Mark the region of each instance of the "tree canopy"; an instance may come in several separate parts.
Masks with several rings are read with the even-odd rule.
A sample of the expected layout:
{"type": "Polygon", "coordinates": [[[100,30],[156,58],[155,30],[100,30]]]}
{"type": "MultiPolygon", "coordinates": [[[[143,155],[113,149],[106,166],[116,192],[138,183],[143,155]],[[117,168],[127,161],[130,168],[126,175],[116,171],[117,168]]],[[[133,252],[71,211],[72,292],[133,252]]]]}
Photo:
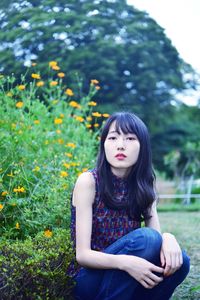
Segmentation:
{"type": "Polygon", "coordinates": [[[123,104],[134,106],[136,110],[141,111],[141,105],[150,106],[152,111],[158,109],[157,104],[162,110],[170,101],[174,90],[180,91],[186,86],[183,77],[186,66],[180,58],[177,51],[166,36],[162,28],[144,12],[138,10],[127,4],[125,0],[79,0],[59,1],[51,0],[17,1],[1,1],[0,26],[1,30],[0,35],[1,46],[0,63],[2,72],[20,74],[22,65],[25,61],[36,60],[40,61],[41,70],[45,68],[43,64],[48,60],[56,60],[62,64],[69,75],[76,70],[84,79],[96,78],[101,81],[101,89],[98,100],[102,103],[114,103],[123,104]]]}
{"type": "Polygon", "coordinates": [[[138,114],[150,128],[156,156],[155,161],[159,168],[163,167],[162,156],[172,150],[172,143],[177,142],[177,135],[180,139],[178,144],[181,148],[185,136],[191,136],[176,118],[176,111],[173,103],[176,93],[195,85],[191,75],[193,71],[191,67],[183,61],[162,28],[147,14],[127,4],[125,0],[62,0],[58,1],[52,0],[30,0],[22,1],[0,0],[0,72],[7,74],[15,73],[19,80],[22,73],[27,72],[25,65],[29,62],[37,62],[43,78],[47,76],[45,64],[53,59],[63,66],[63,70],[67,75],[67,83],[77,72],[83,80],[83,91],[87,89],[87,83],[92,79],[99,79],[101,88],[95,98],[107,112],[112,112],[117,109],[128,109],[138,114]],[[166,139],[161,142],[161,137],[166,139]]]}

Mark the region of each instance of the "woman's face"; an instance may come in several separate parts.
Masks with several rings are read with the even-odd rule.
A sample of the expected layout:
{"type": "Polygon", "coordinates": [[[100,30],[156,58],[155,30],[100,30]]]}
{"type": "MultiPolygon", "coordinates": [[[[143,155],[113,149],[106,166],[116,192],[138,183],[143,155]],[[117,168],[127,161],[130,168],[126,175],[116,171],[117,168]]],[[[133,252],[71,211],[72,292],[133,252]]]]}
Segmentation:
{"type": "Polygon", "coordinates": [[[110,127],[109,131],[104,143],[104,146],[106,158],[111,167],[111,171],[117,176],[121,177],[125,177],[129,172],[131,168],[137,161],[139,154],[140,148],[140,144],[138,139],[136,135],[132,133],[124,134],[121,130],[119,135],[117,132],[115,126],[115,122],[113,122],[110,127]]]}

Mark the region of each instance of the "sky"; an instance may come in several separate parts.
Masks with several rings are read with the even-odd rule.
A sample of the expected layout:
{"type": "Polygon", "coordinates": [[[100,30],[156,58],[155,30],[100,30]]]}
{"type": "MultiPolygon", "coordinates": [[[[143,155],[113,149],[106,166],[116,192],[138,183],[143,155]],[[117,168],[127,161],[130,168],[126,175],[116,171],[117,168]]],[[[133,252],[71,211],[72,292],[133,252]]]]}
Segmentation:
{"type": "MultiPolygon", "coordinates": [[[[171,39],[172,43],[176,48],[180,56],[196,70],[200,73],[200,44],[199,39],[200,17],[200,0],[132,0],[127,0],[128,4],[132,5],[140,10],[146,11],[165,31],[166,36],[171,39]]],[[[200,90],[192,94],[190,90],[184,97],[180,96],[184,102],[190,105],[194,105],[197,103],[197,99],[200,98],[200,90]]]]}

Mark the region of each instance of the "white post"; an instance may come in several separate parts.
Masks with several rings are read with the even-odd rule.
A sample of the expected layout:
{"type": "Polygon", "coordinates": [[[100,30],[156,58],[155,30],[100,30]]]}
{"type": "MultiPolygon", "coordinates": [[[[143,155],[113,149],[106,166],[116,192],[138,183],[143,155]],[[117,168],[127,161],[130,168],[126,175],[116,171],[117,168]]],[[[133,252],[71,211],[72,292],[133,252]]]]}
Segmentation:
{"type": "Polygon", "coordinates": [[[185,198],[183,202],[183,204],[189,205],[191,202],[191,194],[192,188],[194,177],[194,175],[192,174],[189,179],[187,183],[187,193],[185,198]]]}

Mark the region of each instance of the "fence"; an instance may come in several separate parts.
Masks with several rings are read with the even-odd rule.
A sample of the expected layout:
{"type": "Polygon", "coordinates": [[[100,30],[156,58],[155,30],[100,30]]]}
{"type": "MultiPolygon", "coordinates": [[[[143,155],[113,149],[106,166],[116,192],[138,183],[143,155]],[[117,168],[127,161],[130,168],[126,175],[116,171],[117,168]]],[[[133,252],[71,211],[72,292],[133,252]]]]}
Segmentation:
{"type": "Polygon", "coordinates": [[[158,198],[161,200],[172,199],[182,199],[182,204],[186,204],[186,205],[191,203],[191,199],[193,198],[198,199],[199,202],[200,198],[200,194],[158,194],[158,198]]]}

